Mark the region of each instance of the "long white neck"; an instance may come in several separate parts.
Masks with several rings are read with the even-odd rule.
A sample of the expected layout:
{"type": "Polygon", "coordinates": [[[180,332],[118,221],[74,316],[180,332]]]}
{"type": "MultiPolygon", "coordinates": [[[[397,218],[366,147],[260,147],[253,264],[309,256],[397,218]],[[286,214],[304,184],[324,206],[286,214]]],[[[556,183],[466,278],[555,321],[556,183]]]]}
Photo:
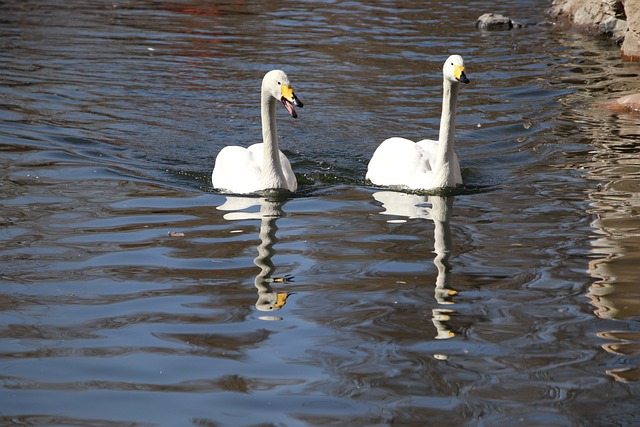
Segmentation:
{"type": "Polygon", "coordinates": [[[446,77],[443,84],[443,100],[439,134],[438,153],[434,167],[434,171],[436,174],[433,184],[434,187],[445,187],[455,185],[455,180],[454,176],[456,172],[453,167],[453,160],[455,155],[454,146],[456,107],[459,85],[451,83],[446,77]]]}
{"type": "Polygon", "coordinates": [[[442,85],[443,90],[442,97],[442,117],[440,117],[440,134],[438,140],[441,144],[447,148],[446,152],[453,151],[453,137],[456,130],[456,104],[458,100],[458,90],[461,86],[451,83],[449,80],[445,79],[442,85]]]}
{"type": "Polygon", "coordinates": [[[279,149],[277,137],[276,120],[276,100],[263,89],[261,96],[261,112],[262,130],[264,147],[263,154],[262,177],[262,183],[263,189],[286,188],[286,181],[283,173],[279,155],[279,149]]]}

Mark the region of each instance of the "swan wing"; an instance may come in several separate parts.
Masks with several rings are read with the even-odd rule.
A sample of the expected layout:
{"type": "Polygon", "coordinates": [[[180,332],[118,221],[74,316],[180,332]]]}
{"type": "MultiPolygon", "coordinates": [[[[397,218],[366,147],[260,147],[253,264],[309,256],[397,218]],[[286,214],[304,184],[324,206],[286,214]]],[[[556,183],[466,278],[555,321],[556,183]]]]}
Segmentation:
{"type": "Polygon", "coordinates": [[[287,189],[292,192],[295,192],[297,188],[297,181],[294,173],[291,166],[290,162],[286,156],[280,150],[279,154],[282,171],[286,181],[287,189]]]}
{"type": "Polygon", "coordinates": [[[426,154],[430,159],[435,159],[437,155],[439,143],[435,140],[424,139],[417,142],[416,143],[426,154]]]}
{"type": "MultiPolygon", "coordinates": [[[[463,183],[462,178],[460,165],[458,157],[454,150],[448,165],[445,164],[441,165],[441,173],[439,178],[434,175],[432,179],[431,188],[453,186],[463,183]]],[[[432,166],[436,169],[435,159],[438,159],[438,152],[440,145],[439,141],[426,139],[417,142],[416,144],[422,148],[430,159],[432,159],[432,166]]]]}
{"type": "Polygon", "coordinates": [[[410,140],[403,138],[394,137],[383,141],[374,153],[368,167],[366,178],[374,184],[384,186],[403,186],[412,189],[427,188],[423,185],[429,182],[432,171],[432,157],[421,146],[410,140]]]}
{"type": "Polygon", "coordinates": [[[212,174],[212,184],[214,188],[237,194],[243,194],[255,192],[261,190],[261,170],[262,152],[257,156],[255,146],[260,144],[255,144],[248,149],[237,146],[227,146],[221,150],[216,159],[214,168],[212,174]]]}
{"type": "MultiPolygon", "coordinates": [[[[289,160],[282,151],[278,150],[281,169],[286,182],[286,187],[290,192],[295,192],[297,188],[297,181],[289,160]]],[[[261,177],[262,177],[262,164],[264,145],[263,143],[259,143],[251,145],[248,149],[252,154],[255,159],[260,159],[259,165],[261,177]]],[[[263,184],[260,190],[267,188],[263,184]]]]}

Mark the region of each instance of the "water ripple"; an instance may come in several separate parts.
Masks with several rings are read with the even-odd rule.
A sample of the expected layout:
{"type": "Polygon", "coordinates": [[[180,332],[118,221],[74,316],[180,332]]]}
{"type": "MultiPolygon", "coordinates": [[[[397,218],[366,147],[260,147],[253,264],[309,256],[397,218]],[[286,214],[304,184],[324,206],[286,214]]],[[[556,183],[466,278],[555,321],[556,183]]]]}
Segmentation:
{"type": "Polygon", "coordinates": [[[506,32],[476,32],[472,25],[480,14],[500,9],[517,19],[544,22],[544,5],[528,0],[491,2],[338,1],[109,3],[26,1],[0,4],[3,80],[0,84],[1,274],[0,423],[103,425],[372,425],[444,423],[458,425],[572,425],[637,424],[638,365],[637,242],[637,119],[600,109],[601,103],[638,89],[636,66],[620,62],[618,49],[544,24],[506,32]],[[364,182],[367,162],[376,146],[387,137],[435,138],[440,118],[442,60],[451,53],[463,54],[471,83],[460,93],[456,137],[466,188],[444,194],[395,193],[391,199],[364,182]],[[216,153],[225,145],[247,145],[260,140],[259,81],[266,69],[285,68],[305,106],[296,121],[278,112],[280,145],[292,162],[302,188],[292,197],[243,198],[242,206],[227,211],[229,199],[211,190],[209,176],[216,153]]]}

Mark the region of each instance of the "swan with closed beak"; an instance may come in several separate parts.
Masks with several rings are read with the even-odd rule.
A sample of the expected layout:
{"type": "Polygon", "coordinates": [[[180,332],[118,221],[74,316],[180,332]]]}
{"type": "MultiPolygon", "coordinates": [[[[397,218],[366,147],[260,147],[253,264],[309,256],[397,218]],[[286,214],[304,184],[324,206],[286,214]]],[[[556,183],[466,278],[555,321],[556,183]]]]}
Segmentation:
{"type": "Polygon", "coordinates": [[[462,183],[462,177],[458,158],[454,150],[454,139],[457,98],[460,84],[470,83],[465,72],[464,60],[460,55],[452,55],[445,62],[443,68],[443,99],[441,120],[438,140],[423,140],[416,142],[403,138],[394,137],[383,141],[374,153],[369,163],[366,178],[375,185],[403,187],[414,190],[426,190],[439,188],[454,187],[462,183]]]}

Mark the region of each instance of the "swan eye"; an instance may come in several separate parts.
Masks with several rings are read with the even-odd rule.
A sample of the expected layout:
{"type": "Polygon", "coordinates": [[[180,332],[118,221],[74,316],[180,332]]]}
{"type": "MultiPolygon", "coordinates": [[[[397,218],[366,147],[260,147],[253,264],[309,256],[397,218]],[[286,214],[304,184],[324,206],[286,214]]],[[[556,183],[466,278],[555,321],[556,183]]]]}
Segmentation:
{"type": "Polygon", "coordinates": [[[281,82],[279,81],[276,83],[279,85],[281,85],[281,82]]]}

